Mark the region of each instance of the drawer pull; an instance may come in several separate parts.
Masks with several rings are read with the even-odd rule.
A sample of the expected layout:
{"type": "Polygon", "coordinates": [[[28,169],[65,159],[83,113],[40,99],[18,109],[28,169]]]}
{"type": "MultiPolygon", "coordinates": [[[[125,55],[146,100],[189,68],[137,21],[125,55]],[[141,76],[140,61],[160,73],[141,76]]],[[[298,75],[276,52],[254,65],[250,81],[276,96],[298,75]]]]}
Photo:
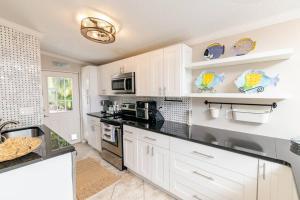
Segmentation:
{"type": "Polygon", "coordinates": [[[148,137],[144,137],[144,138],[152,141],[156,141],[156,139],[148,137]]]}
{"type": "Polygon", "coordinates": [[[213,156],[201,153],[197,151],[193,151],[192,153],[198,155],[208,158],[210,158],[211,159],[215,157],[213,156]]]}
{"type": "Polygon", "coordinates": [[[193,195],[193,198],[199,200],[203,200],[197,196],[198,195],[193,195]]]}
{"type": "Polygon", "coordinates": [[[154,156],[154,147],[152,145],[152,156],[154,156]]]}
{"type": "Polygon", "coordinates": [[[126,133],[133,134],[133,132],[126,130],[125,131],[126,133]]]}
{"type": "Polygon", "coordinates": [[[213,181],[214,179],[213,178],[202,174],[196,171],[193,171],[193,173],[207,179],[213,181]]]}
{"type": "Polygon", "coordinates": [[[266,178],[266,163],[263,163],[263,180],[267,179],[266,178]]]}
{"type": "Polygon", "coordinates": [[[134,142],[128,139],[125,139],[125,141],[127,141],[131,143],[134,142]]]}
{"type": "Polygon", "coordinates": [[[149,153],[149,145],[147,145],[147,156],[149,153]]]}

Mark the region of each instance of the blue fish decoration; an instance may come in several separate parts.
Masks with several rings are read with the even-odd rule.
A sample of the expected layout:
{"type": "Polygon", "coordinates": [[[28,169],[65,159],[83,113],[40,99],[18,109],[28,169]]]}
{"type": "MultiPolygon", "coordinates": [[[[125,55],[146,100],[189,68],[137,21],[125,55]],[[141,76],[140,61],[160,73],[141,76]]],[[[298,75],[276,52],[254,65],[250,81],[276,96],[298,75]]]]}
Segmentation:
{"type": "Polygon", "coordinates": [[[204,57],[209,60],[213,59],[217,59],[218,58],[222,55],[224,54],[225,50],[225,46],[218,43],[214,43],[210,45],[209,45],[205,51],[204,53],[204,57]]]}
{"type": "Polygon", "coordinates": [[[224,74],[216,74],[215,72],[209,71],[205,71],[201,72],[195,81],[195,83],[196,87],[200,89],[202,91],[212,91],[216,86],[222,82],[223,82],[224,78],[224,74]]]}
{"type": "Polygon", "coordinates": [[[276,86],[279,81],[279,79],[278,75],[275,77],[270,77],[266,75],[264,71],[258,70],[247,70],[240,76],[235,80],[235,85],[239,88],[240,92],[245,93],[254,93],[263,92],[266,87],[271,85],[272,86],[276,86]]]}

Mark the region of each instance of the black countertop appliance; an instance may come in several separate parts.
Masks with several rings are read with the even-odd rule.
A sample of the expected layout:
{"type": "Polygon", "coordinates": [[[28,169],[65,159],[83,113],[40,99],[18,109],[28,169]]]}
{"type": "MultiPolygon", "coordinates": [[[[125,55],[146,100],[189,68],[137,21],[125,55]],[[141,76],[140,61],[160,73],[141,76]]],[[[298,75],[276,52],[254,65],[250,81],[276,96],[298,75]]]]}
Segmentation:
{"type": "Polygon", "coordinates": [[[143,120],[146,120],[153,123],[155,122],[164,121],[164,119],[163,117],[157,108],[157,104],[156,101],[137,101],[136,104],[136,117],[143,120]]]}

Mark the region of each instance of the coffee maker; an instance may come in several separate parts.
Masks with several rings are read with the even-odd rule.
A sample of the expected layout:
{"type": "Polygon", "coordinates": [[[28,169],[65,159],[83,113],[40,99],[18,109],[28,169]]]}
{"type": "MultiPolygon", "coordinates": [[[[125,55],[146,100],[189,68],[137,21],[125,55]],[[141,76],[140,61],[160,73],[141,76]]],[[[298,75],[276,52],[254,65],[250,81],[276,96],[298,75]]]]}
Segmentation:
{"type": "Polygon", "coordinates": [[[137,101],[136,104],[136,117],[140,119],[149,121],[153,123],[156,122],[160,121],[164,121],[164,119],[160,112],[159,112],[157,108],[157,104],[156,101],[137,101]]]}

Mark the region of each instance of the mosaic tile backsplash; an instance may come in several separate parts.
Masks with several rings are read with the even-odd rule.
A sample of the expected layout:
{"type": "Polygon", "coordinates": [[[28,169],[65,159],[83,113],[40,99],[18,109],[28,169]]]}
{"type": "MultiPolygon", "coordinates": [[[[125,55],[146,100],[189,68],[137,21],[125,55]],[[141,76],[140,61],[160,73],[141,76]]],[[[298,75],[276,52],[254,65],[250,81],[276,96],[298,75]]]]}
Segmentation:
{"type": "Polygon", "coordinates": [[[177,122],[182,123],[186,123],[188,124],[191,119],[191,115],[192,103],[190,98],[172,98],[172,100],[182,100],[182,102],[164,101],[164,98],[160,97],[125,97],[127,96],[119,97],[113,96],[108,99],[112,101],[117,101],[119,104],[124,103],[134,103],[137,101],[145,101],[152,100],[157,102],[157,105],[162,115],[164,116],[165,120],[177,122]]]}
{"type": "Polygon", "coordinates": [[[40,48],[39,39],[35,36],[29,35],[10,28],[5,26],[0,25],[0,117],[3,121],[10,120],[17,120],[20,122],[19,127],[26,126],[37,125],[42,123],[42,103],[41,80],[40,48]]]}

